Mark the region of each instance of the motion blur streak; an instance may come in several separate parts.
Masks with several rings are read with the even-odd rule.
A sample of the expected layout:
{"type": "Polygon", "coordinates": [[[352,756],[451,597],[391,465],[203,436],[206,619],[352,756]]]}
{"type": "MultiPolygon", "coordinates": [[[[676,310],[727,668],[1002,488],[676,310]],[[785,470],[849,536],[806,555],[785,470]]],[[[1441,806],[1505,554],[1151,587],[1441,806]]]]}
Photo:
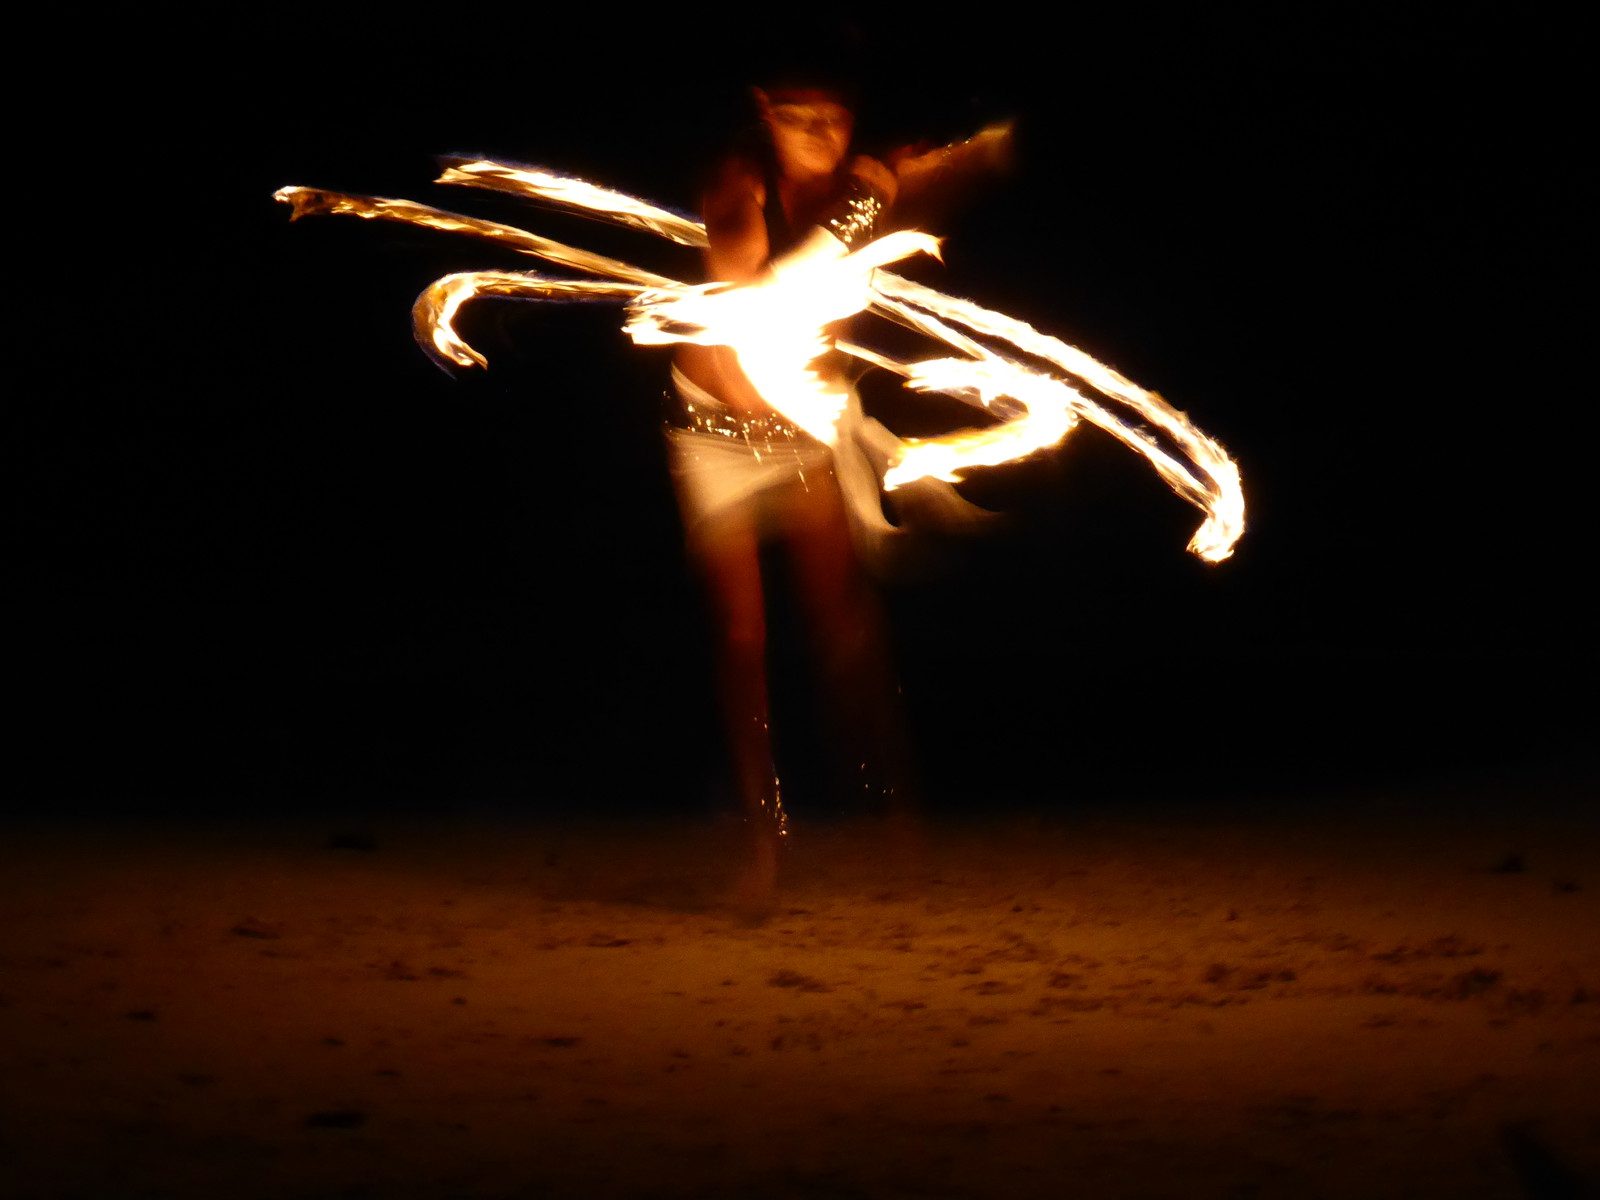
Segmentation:
{"type": "MultiPolygon", "coordinates": [[[[932,438],[902,440],[890,459],[885,488],[930,476],[954,481],[971,468],[1011,461],[1060,442],[1083,420],[1095,425],[1144,457],[1174,492],[1205,514],[1187,549],[1210,563],[1228,558],[1245,527],[1240,472],[1224,450],[1169,403],[1078,349],[1010,317],[891,274],[881,267],[917,253],[937,254],[938,241],[918,232],[894,232],[852,252],[812,239],[810,253],[778,263],[766,279],[740,288],[721,283],[690,285],[519,229],[410,202],[290,186],[274,194],[294,215],[341,214],[401,222],[482,238],[602,280],[564,280],[532,272],[486,271],[447,275],[424,290],[412,308],[418,344],[442,366],[484,367],[488,361],[456,334],[452,319],[464,302],[483,295],[528,299],[615,297],[630,301],[625,330],[640,345],[689,341],[730,346],[759,392],[780,413],[823,442],[836,445],[846,410],[845,392],[813,367],[818,357],[831,347],[903,376],[912,390],[947,394],[1000,417],[998,424],[932,438]],[[829,337],[827,326],[867,310],[938,340],[961,356],[905,361],[829,337]],[[995,348],[995,343],[1049,366],[1035,370],[995,348]],[[1091,399],[1061,376],[1086,384],[1102,399],[1091,399]]],[[[706,246],[705,228],[697,221],[627,195],[537,168],[455,158],[436,182],[493,190],[592,216],[693,247],[706,246]]]]}

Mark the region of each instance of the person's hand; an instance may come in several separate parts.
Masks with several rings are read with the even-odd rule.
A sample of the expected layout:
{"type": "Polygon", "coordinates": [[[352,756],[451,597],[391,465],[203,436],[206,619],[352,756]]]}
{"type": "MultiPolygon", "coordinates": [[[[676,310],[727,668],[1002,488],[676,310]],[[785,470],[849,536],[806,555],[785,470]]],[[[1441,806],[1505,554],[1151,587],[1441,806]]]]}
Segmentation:
{"type": "Polygon", "coordinates": [[[853,157],[849,167],[849,175],[863,185],[886,206],[892,204],[898,191],[898,182],[894,172],[877,159],[865,155],[853,157]]]}

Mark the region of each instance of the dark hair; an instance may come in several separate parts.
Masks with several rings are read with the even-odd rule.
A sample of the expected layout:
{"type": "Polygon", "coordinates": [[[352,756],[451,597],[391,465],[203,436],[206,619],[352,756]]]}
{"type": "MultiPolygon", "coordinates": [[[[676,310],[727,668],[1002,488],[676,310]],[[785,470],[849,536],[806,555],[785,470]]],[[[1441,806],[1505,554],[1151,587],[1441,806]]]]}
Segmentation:
{"type": "Polygon", "coordinates": [[[860,100],[863,57],[861,32],[846,21],[833,29],[826,44],[805,44],[781,47],[765,46],[747,59],[756,66],[749,76],[751,84],[769,93],[785,91],[812,90],[827,93],[854,111],[860,100]]]}
{"type": "Polygon", "coordinates": [[[860,89],[853,81],[840,77],[822,75],[817,73],[797,71],[773,74],[754,84],[770,96],[796,92],[817,92],[837,101],[853,112],[859,107],[860,89]]]}

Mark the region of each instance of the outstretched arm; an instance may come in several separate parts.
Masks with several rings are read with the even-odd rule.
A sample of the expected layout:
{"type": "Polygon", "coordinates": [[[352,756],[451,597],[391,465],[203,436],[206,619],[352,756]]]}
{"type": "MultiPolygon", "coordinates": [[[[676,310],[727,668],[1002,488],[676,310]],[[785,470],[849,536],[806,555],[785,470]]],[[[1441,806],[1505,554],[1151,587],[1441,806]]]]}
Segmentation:
{"type": "Polygon", "coordinates": [[[900,199],[910,203],[919,203],[936,196],[940,191],[1008,171],[1013,164],[1015,155],[1013,126],[1009,121],[985,128],[967,140],[932,149],[907,148],[890,156],[889,162],[898,182],[900,199]]]}

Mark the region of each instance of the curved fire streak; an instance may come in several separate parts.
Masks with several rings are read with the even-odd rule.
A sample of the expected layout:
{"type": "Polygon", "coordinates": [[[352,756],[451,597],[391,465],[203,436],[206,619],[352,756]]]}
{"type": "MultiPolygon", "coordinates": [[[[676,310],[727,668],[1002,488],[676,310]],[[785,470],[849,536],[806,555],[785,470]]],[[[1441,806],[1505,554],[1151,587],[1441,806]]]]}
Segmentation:
{"type": "MultiPolygon", "coordinates": [[[[893,233],[843,257],[780,267],[772,280],[752,286],[690,285],[519,229],[406,201],[285,186],[274,197],[293,207],[293,218],[317,214],[347,214],[470,234],[602,279],[571,281],[530,272],[488,271],[447,275],[424,290],[412,308],[418,344],[442,365],[487,366],[486,359],[456,334],[452,319],[462,303],[479,295],[542,299],[581,296],[626,298],[632,303],[625,329],[639,344],[690,341],[732,345],[755,386],[778,410],[824,442],[833,443],[844,399],[806,366],[826,346],[822,326],[858,311],[870,311],[920,331],[966,356],[904,362],[840,341],[835,348],[902,375],[913,390],[941,392],[1009,418],[993,427],[901,442],[884,480],[888,489],[927,475],[952,480],[969,468],[1014,460],[1064,439],[1082,419],[1096,425],[1144,457],[1175,492],[1206,515],[1187,548],[1209,562],[1227,558],[1244,529],[1244,506],[1238,469],[1222,448],[1164,400],[1081,351],[1012,318],[878,269],[913,253],[937,253],[937,241],[917,233],[893,233]],[[1130,411],[1133,419],[1117,414],[1054,375],[1026,367],[955,326],[1053,366],[1130,411]],[[1179,454],[1165,450],[1155,434],[1163,434],[1179,454]]],[[[505,192],[646,231],[692,247],[707,244],[701,223],[632,197],[545,171],[478,160],[450,160],[438,181],[505,192]]]]}
{"type": "Polygon", "coordinates": [[[413,328],[420,345],[432,356],[466,368],[487,366],[487,359],[458,336],[452,322],[462,303],[479,296],[497,296],[521,299],[550,299],[560,297],[637,297],[642,289],[637,283],[555,279],[530,272],[483,271],[456,273],[439,278],[422,291],[413,305],[413,328]]]}

